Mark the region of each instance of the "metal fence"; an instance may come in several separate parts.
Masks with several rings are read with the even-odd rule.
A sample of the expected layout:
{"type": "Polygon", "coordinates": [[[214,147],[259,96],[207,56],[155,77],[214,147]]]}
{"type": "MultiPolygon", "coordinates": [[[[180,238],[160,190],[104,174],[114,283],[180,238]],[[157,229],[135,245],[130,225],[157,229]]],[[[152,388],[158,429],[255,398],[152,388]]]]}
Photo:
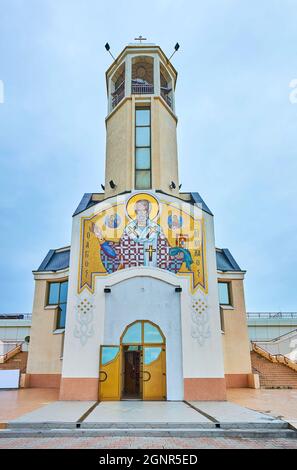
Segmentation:
{"type": "Polygon", "coordinates": [[[26,320],[31,321],[32,317],[32,313],[24,313],[22,314],[0,314],[0,320],[26,320]]]}
{"type": "Polygon", "coordinates": [[[149,84],[136,84],[132,83],[132,94],[153,94],[154,92],[154,86],[149,84]]]}
{"type": "Polygon", "coordinates": [[[125,95],[125,82],[122,82],[118,87],[112,94],[112,105],[113,109],[124,97],[125,95]]]}
{"type": "Polygon", "coordinates": [[[247,312],[247,318],[250,319],[258,319],[256,318],[263,319],[297,319],[297,312],[247,312]]]}

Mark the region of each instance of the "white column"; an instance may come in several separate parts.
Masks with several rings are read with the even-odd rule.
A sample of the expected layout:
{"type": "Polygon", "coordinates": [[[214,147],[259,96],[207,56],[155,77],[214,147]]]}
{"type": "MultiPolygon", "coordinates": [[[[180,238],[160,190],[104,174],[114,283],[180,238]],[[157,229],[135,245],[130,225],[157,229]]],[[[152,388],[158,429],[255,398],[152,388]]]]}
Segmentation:
{"type": "Polygon", "coordinates": [[[171,97],[172,103],[172,109],[175,114],[175,95],[174,82],[175,84],[174,79],[170,72],[169,74],[170,79],[170,83],[167,84],[172,88],[171,96],[170,94],[171,97]]]}
{"type": "Polygon", "coordinates": [[[132,88],[131,90],[132,80],[132,60],[130,55],[128,55],[125,60],[125,96],[130,96],[131,94],[132,88]]]}
{"type": "Polygon", "coordinates": [[[154,57],[154,95],[160,95],[161,90],[160,89],[160,63],[159,58],[156,54],[154,57]]]}
{"type": "Polygon", "coordinates": [[[109,77],[108,82],[108,115],[112,110],[112,98],[113,86],[112,87],[113,83],[111,77],[109,77]]]}

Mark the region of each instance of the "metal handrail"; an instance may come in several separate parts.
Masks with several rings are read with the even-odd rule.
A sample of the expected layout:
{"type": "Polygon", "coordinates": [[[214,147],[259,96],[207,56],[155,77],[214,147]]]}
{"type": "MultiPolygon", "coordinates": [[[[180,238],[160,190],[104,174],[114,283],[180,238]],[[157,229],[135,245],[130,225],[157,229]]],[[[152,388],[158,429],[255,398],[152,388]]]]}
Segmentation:
{"type": "Polygon", "coordinates": [[[112,102],[112,107],[115,108],[117,104],[119,104],[120,100],[121,102],[122,100],[125,96],[125,90],[122,91],[113,97],[112,102]]]}
{"type": "Polygon", "coordinates": [[[32,318],[32,313],[26,313],[22,314],[0,314],[0,320],[31,320],[32,318]]]}
{"type": "Polygon", "coordinates": [[[172,100],[170,96],[166,93],[164,93],[161,89],[161,95],[162,97],[169,106],[171,109],[172,107],[172,100]]]}
{"type": "Polygon", "coordinates": [[[247,312],[247,316],[249,319],[256,318],[278,318],[289,319],[287,318],[297,319],[297,312],[247,312]]]}
{"type": "Polygon", "coordinates": [[[2,355],[0,355],[0,363],[2,364],[6,362],[12,357],[16,355],[17,353],[21,351],[23,342],[21,342],[13,349],[2,355]]]}
{"type": "Polygon", "coordinates": [[[284,339],[284,337],[288,336],[288,337],[293,334],[295,334],[297,333],[297,329],[294,329],[290,331],[272,339],[268,340],[259,340],[255,342],[258,343],[256,342],[263,343],[267,343],[271,344],[279,341],[280,340],[284,339]]]}
{"type": "Polygon", "coordinates": [[[136,83],[138,84],[132,83],[132,94],[153,94],[154,92],[154,86],[150,84],[148,84],[136,83]]]}
{"type": "Polygon", "coordinates": [[[269,360],[270,362],[283,364],[287,366],[297,372],[297,363],[293,362],[292,360],[281,354],[278,354],[274,355],[270,353],[256,344],[256,343],[252,342],[252,350],[269,360]]]}

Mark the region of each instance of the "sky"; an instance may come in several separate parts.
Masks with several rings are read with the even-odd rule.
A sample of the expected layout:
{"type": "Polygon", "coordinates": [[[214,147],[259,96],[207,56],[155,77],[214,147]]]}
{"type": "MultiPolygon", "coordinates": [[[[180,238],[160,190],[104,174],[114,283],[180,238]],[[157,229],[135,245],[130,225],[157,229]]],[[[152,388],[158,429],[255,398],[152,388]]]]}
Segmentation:
{"type": "Polygon", "coordinates": [[[103,47],[108,40],[115,56],[140,34],[160,46],[169,56],[178,40],[181,47],[172,60],[179,74],[176,92],[176,109],[178,117],[178,142],[180,181],[184,191],[199,192],[215,216],[216,246],[229,249],[241,267],[246,270],[245,292],[247,311],[297,311],[296,237],[297,163],[296,155],[297,101],[297,0],[152,0],[144,6],[139,1],[63,0],[0,0],[0,100],[3,87],[4,99],[0,106],[0,313],[30,312],[32,308],[34,285],[32,270],[37,269],[49,249],[70,245],[72,215],[84,192],[101,192],[100,184],[104,182],[106,97],[105,71],[113,61],[103,47]]]}

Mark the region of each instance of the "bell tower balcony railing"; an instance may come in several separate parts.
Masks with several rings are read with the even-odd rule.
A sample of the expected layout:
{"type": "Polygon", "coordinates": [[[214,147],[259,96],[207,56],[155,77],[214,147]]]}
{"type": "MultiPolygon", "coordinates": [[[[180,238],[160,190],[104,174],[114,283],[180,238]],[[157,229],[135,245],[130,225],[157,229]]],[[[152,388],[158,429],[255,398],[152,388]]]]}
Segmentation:
{"type": "Polygon", "coordinates": [[[172,101],[171,97],[168,94],[164,93],[161,89],[161,95],[162,97],[169,106],[171,109],[172,107],[172,101]]]}
{"type": "Polygon", "coordinates": [[[172,89],[167,86],[161,86],[161,95],[164,100],[169,106],[171,109],[172,107],[172,99],[169,93],[171,93],[172,89]]]}
{"type": "Polygon", "coordinates": [[[137,79],[133,80],[132,81],[132,94],[153,94],[154,92],[154,85],[148,83],[143,80],[137,79]]]}
{"type": "Polygon", "coordinates": [[[112,108],[116,108],[114,107],[124,98],[125,94],[125,81],[123,81],[112,94],[112,108]]]}

